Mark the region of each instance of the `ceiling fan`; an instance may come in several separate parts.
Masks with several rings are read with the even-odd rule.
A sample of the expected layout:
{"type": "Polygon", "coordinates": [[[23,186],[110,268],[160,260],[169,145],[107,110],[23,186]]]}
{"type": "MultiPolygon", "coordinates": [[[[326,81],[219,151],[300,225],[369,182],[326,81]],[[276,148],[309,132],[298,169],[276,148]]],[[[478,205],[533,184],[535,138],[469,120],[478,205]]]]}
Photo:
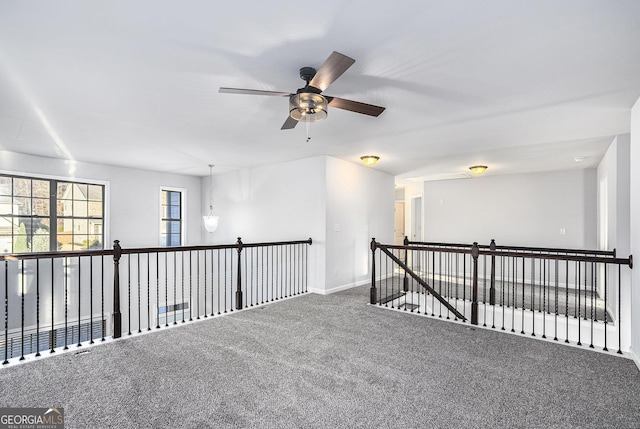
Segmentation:
{"type": "Polygon", "coordinates": [[[296,93],[220,87],[218,92],[225,93],[259,95],[289,97],[289,115],[282,126],[282,130],[294,128],[298,122],[314,122],[326,119],[328,106],[376,117],[380,115],[386,108],[336,97],[321,95],[324,91],[354,63],[354,59],[334,51],[325,61],[317,71],[311,67],[304,67],[300,69],[300,78],[307,83],[303,88],[298,89],[296,93]]]}

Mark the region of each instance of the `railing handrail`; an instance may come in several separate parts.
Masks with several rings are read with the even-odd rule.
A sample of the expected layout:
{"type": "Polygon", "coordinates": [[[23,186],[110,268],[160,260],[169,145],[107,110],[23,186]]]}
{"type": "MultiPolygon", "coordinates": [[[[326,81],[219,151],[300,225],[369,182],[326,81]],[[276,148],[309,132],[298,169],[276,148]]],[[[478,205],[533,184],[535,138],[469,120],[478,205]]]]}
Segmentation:
{"type": "MultiPolygon", "coordinates": [[[[246,243],[238,242],[231,244],[203,245],[187,246],[162,246],[152,247],[122,248],[122,254],[151,253],[158,253],[183,252],[203,250],[236,249],[240,247],[246,248],[251,247],[263,247],[284,245],[305,244],[312,245],[312,238],[304,240],[282,241],[255,243],[246,243]]],[[[17,253],[0,255],[0,261],[11,260],[44,259],[70,257],[81,257],[92,256],[113,255],[114,249],[97,249],[95,250],[80,250],[48,252],[17,253]]]]}
{"type": "MultiPolygon", "coordinates": [[[[592,255],[606,255],[614,257],[616,256],[616,249],[610,250],[599,250],[577,249],[555,248],[524,246],[515,246],[495,245],[495,249],[538,252],[557,253],[566,253],[592,255]]],[[[471,248],[474,244],[452,243],[412,241],[407,239],[404,243],[411,245],[431,246],[440,247],[456,247],[471,248]]],[[[490,248],[492,246],[490,245],[477,244],[480,249],[490,248]]]]}
{"type": "MultiPolygon", "coordinates": [[[[496,246],[496,250],[491,250],[489,246],[484,246],[478,245],[480,255],[515,257],[533,259],[539,259],[602,263],[609,264],[626,265],[633,269],[633,258],[630,254],[628,258],[623,258],[596,256],[592,256],[580,254],[573,254],[540,253],[529,251],[500,251],[500,246],[496,246]]],[[[471,254],[473,246],[459,245],[456,247],[442,247],[407,245],[388,245],[376,243],[377,246],[389,249],[395,249],[419,251],[430,251],[444,253],[448,253],[471,254]]],[[[414,244],[417,242],[409,242],[414,244]]]]}

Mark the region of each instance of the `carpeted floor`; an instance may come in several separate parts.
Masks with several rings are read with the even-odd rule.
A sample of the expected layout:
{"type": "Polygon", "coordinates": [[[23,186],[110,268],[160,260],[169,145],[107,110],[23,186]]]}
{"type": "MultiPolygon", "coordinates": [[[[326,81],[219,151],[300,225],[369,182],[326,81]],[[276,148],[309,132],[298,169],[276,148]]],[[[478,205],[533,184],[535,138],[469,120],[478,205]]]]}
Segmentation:
{"type": "Polygon", "coordinates": [[[64,407],[67,428],[509,428],[640,428],[640,371],[629,359],[402,313],[367,305],[368,287],[361,287],[327,296],[309,294],[270,305],[88,348],[86,353],[70,353],[0,369],[0,407],[64,407]]]}

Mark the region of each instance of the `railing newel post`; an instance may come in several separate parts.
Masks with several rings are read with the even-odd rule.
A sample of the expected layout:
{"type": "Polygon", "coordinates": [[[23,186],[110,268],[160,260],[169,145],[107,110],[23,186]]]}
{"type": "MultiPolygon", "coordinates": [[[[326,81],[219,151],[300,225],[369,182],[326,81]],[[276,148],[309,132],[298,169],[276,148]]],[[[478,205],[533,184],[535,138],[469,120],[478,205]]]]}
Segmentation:
{"type": "Polygon", "coordinates": [[[241,238],[242,237],[238,237],[237,242],[237,256],[238,254],[237,261],[237,279],[236,302],[236,310],[241,310],[243,307],[242,298],[243,300],[242,286],[241,288],[242,283],[241,268],[241,255],[243,248],[243,244],[241,238]]]}
{"type": "Polygon", "coordinates": [[[122,251],[119,240],[114,240],[113,248],[114,250],[113,256],[114,262],[113,301],[112,328],[112,334],[113,338],[121,338],[121,324],[120,295],[119,272],[119,262],[121,257],[122,251]]]}
{"type": "Polygon", "coordinates": [[[371,279],[370,298],[370,304],[375,305],[377,300],[376,283],[376,272],[375,257],[375,253],[377,246],[375,239],[376,238],[372,238],[370,246],[372,254],[372,275],[371,279]]]}
{"type": "Polygon", "coordinates": [[[471,255],[473,259],[473,267],[472,290],[471,317],[471,324],[478,325],[478,264],[479,250],[478,243],[474,241],[471,251],[471,255]]]}

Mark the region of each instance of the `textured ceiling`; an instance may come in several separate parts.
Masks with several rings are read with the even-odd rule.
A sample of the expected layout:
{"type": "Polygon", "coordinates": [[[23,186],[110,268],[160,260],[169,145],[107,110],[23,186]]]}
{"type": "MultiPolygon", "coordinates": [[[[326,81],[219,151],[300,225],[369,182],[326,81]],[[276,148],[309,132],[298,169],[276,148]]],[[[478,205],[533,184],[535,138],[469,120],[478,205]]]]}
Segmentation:
{"type": "Polygon", "coordinates": [[[109,1],[105,2],[4,0],[0,3],[0,149],[52,157],[198,175],[208,175],[208,164],[215,164],[218,172],[322,155],[358,162],[361,155],[374,153],[382,158],[375,168],[405,178],[447,178],[466,174],[468,165],[486,163],[491,174],[594,167],[615,135],[629,132],[629,112],[640,95],[640,2],[615,0],[513,1],[324,1],[308,5],[289,1],[109,1]],[[304,124],[287,131],[279,130],[288,113],[288,98],[217,93],[220,86],[292,92],[305,84],[298,76],[300,66],[318,67],[334,50],[354,58],[357,62],[324,93],[387,107],[378,119],[332,108],[326,121],[310,125],[310,142],[304,124]]]}

